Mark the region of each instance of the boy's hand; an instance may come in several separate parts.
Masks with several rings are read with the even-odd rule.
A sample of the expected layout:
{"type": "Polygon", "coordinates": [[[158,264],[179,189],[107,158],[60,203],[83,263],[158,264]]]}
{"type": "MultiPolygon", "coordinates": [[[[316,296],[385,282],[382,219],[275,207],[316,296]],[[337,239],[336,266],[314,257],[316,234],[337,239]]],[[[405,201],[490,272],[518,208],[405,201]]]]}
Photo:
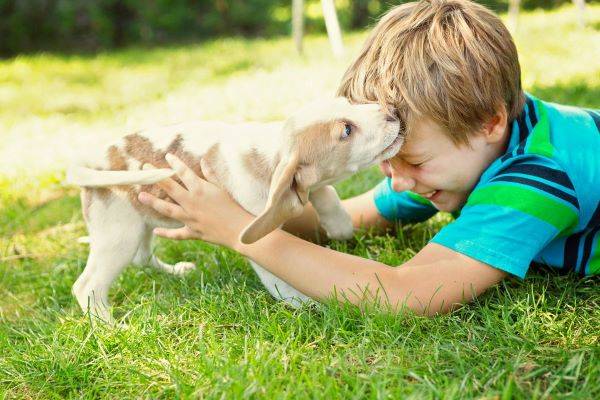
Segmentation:
{"type": "Polygon", "coordinates": [[[159,228],[154,229],[155,234],[162,237],[179,240],[188,239],[201,239],[213,243],[233,247],[237,244],[239,235],[243,228],[252,221],[253,216],[241,208],[225,191],[209,181],[215,181],[214,175],[205,163],[201,161],[202,171],[207,180],[201,178],[179,159],[168,153],[166,160],[182,181],[183,186],[172,179],[167,179],[157,184],[177,203],[171,203],[158,198],[148,193],[142,192],[137,196],[141,203],[151,206],[155,210],[166,217],[180,221],[185,227],[175,229],[159,228]]]}

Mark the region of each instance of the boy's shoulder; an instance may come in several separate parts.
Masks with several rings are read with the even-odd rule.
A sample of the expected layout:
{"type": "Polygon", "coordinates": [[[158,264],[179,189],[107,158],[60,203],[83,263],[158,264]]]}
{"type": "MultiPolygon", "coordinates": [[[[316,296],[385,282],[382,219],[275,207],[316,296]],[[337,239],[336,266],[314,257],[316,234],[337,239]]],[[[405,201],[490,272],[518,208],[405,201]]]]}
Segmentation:
{"type": "Polygon", "coordinates": [[[572,181],[575,191],[580,186],[592,183],[600,184],[600,158],[596,156],[600,153],[600,110],[587,109],[545,102],[527,94],[523,110],[511,124],[510,137],[506,152],[491,164],[481,177],[480,184],[497,178],[498,174],[520,173],[530,176],[538,176],[551,180],[558,179],[558,184],[564,184],[567,179],[572,181]]]}
{"type": "Polygon", "coordinates": [[[481,204],[494,204],[506,208],[513,208],[531,215],[553,225],[560,231],[564,232],[577,219],[582,225],[594,214],[600,200],[600,193],[589,190],[590,186],[600,187],[600,143],[600,113],[596,111],[544,102],[528,94],[522,113],[512,123],[511,135],[507,151],[490,165],[482,175],[479,182],[467,200],[466,206],[481,204]]]}
{"type": "Polygon", "coordinates": [[[431,241],[517,276],[524,277],[532,261],[541,262],[560,268],[575,268],[577,256],[583,247],[583,254],[577,270],[585,274],[598,270],[589,265],[588,260],[594,260],[591,244],[600,228],[600,192],[592,189],[600,186],[600,130],[598,122],[600,115],[597,111],[557,105],[528,96],[522,112],[512,123],[510,140],[506,152],[491,164],[482,175],[456,220],[442,229],[431,241]]]}
{"type": "Polygon", "coordinates": [[[543,101],[527,93],[522,111],[512,123],[511,132],[511,140],[504,159],[525,154],[530,154],[549,157],[563,162],[564,156],[582,145],[588,146],[592,149],[596,149],[600,144],[600,110],[595,110],[543,101]]]}

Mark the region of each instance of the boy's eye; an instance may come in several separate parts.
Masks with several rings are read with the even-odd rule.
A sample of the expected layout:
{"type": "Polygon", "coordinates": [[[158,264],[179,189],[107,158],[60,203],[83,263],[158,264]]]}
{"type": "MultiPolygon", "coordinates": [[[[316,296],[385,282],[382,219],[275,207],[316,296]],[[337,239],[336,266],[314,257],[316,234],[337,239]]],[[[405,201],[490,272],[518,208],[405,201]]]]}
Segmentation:
{"type": "Polygon", "coordinates": [[[421,162],[419,163],[407,163],[412,167],[413,167],[417,168],[422,166],[425,162],[421,162]]]}
{"type": "Polygon", "coordinates": [[[342,133],[341,138],[344,139],[348,137],[349,137],[352,132],[352,127],[351,125],[346,123],[345,125],[344,123],[344,129],[342,133]]]}

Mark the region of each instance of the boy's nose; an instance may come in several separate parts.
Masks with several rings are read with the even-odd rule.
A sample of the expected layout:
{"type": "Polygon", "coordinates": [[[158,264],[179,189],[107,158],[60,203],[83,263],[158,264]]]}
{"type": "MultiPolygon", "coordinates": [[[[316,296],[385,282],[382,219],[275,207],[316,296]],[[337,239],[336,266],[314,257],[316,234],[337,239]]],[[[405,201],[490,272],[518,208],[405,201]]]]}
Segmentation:
{"type": "Polygon", "coordinates": [[[411,190],[415,187],[415,180],[408,176],[402,174],[396,173],[393,169],[391,178],[392,182],[392,189],[397,192],[401,192],[411,190]]]}
{"type": "Polygon", "coordinates": [[[391,177],[392,188],[394,191],[399,192],[411,190],[415,187],[416,183],[414,179],[410,175],[408,169],[404,167],[403,162],[398,160],[392,159],[394,160],[388,160],[382,164],[382,170],[386,176],[391,177]]]}

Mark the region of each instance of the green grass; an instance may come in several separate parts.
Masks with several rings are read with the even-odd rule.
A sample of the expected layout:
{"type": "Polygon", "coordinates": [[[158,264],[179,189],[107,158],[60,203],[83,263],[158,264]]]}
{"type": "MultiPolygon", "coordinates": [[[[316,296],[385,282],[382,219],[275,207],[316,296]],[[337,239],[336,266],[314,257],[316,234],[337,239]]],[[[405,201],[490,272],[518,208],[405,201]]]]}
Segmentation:
{"type": "MultiPolygon", "coordinates": [[[[231,120],[281,118],[309,98],[332,93],[344,68],[364,38],[364,33],[347,36],[348,54],[343,60],[332,60],[325,37],[311,37],[306,43],[307,55],[298,58],[289,39],[263,40],[226,39],[191,46],[155,49],[131,49],[89,56],[38,55],[0,61],[0,355],[0,398],[243,398],[570,398],[591,399],[600,397],[600,297],[598,277],[582,279],[536,270],[524,281],[511,278],[453,314],[431,318],[390,315],[331,304],[292,310],[270,298],[244,259],[230,251],[198,242],[159,242],[157,252],[168,261],[191,260],[200,267],[182,280],[145,268],[128,268],[110,292],[118,317],[126,317],[131,328],[125,330],[91,327],[69,292],[85,263],[88,248],[75,240],[85,234],[77,190],[60,186],[64,165],[80,152],[135,127],[197,117],[231,120]]],[[[590,107],[600,107],[600,6],[588,6],[588,29],[576,29],[573,8],[524,14],[516,38],[520,50],[526,89],[544,99],[590,107]]],[[[412,257],[446,221],[443,217],[423,224],[403,227],[393,236],[380,237],[361,232],[351,242],[331,244],[333,248],[396,265],[412,257]]],[[[345,198],[370,188],[380,177],[373,169],[337,185],[345,198]]]]}

